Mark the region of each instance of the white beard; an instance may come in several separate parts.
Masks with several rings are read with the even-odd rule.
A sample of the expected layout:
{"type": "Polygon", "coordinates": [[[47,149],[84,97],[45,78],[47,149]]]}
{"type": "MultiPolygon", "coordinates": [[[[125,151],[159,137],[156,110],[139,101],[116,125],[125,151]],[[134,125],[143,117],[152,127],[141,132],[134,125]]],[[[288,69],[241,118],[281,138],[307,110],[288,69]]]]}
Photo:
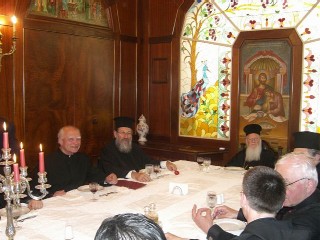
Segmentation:
{"type": "Polygon", "coordinates": [[[132,141],[128,139],[124,139],[120,140],[116,139],[115,142],[116,146],[120,152],[125,153],[129,153],[132,149],[132,141]]]}
{"type": "Polygon", "coordinates": [[[247,162],[258,161],[260,160],[260,156],[262,149],[262,143],[260,139],[259,145],[256,147],[254,148],[250,147],[252,148],[247,147],[246,152],[246,156],[245,161],[247,162]]]}

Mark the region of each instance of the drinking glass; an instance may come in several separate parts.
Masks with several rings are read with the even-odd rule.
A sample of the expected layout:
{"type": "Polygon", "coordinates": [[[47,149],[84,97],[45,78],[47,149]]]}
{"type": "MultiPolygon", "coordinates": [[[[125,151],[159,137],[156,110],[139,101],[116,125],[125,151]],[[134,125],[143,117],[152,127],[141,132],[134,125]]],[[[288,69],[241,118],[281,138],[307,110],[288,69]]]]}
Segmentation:
{"type": "Polygon", "coordinates": [[[151,164],[147,164],[145,165],[146,175],[147,173],[150,177],[151,175],[152,174],[154,169],[153,170],[153,165],[151,164]]]}
{"type": "Polygon", "coordinates": [[[90,184],[89,182],[89,189],[92,193],[93,195],[91,200],[94,201],[98,199],[95,198],[95,194],[98,190],[99,184],[95,182],[91,182],[90,184]]]}
{"type": "Polygon", "coordinates": [[[211,163],[211,159],[207,158],[205,159],[204,160],[203,164],[205,168],[206,173],[207,172],[209,172],[210,167],[211,163]]]}
{"type": "Polygon", "coordinates": [[[197,157],[197,162],[199,166],[199,170],[201,171],[202,169],[202,165],[204,161],[204,158],[202,157],[197,157]]]}
{"type": "Polygon", "coordinates": [[[154,165],[154,166],[153,170],[156,175],[156,176],[161,172],[161,168],[160,165],[154,165]]]}
{"type": "Polygon", "coordinates": [[[217,197],[216,193],[212,191],[208,191],[207,194],[207,204],[210,209],[213,210],[213,209],[216,205],[217,201],[217,197]]]}

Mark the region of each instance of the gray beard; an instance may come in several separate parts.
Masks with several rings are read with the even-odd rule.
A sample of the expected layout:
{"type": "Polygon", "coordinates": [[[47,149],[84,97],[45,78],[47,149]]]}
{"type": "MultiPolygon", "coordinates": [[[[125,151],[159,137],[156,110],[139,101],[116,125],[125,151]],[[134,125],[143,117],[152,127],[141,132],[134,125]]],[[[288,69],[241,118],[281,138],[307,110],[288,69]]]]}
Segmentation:
{"type": "Polygon", "coordinates": [[[124,139],[120,140],[116,139],[115,142],[115,144],[119,151],[123,153],[129,153],[132,149],[132,141],[127,139],[124,139]]]}
{"type": "Polygon", "coordinates": [[[245,161],[247,162],[258,161],[260,160],[260,156],[262,149],[262,142],[260,141],[259,145],[257,147],[253,148],[247,148],[246,151],[246,156],[245,161]]]}

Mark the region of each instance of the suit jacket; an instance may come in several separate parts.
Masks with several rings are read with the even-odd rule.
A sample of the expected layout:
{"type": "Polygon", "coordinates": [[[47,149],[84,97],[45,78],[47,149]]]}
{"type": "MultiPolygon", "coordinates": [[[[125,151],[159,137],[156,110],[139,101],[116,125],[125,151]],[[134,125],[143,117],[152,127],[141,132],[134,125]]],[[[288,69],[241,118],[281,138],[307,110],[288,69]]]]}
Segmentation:
{"type": "Polygon", "coordinates": [[[235,236],[231,234],[224,232],[218,225],[214,225],[209,229],[208,234],[208,239],[219,240],[230,240],[228,239],[237,240],[310,240],[310,234],[309,230],[302,228],[303,229],[295,228],[291,221],[279,221],[273,218],[262,218],[251,222],[246,226],[243,232],[239,236],[235,236]]]}

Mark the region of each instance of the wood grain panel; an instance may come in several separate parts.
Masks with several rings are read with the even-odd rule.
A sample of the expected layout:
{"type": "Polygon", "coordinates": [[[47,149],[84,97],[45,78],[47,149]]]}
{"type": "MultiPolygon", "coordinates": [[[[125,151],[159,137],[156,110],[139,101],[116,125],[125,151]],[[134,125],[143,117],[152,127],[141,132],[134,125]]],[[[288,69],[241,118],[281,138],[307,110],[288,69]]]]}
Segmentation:
{"type": "Polygon", "coordinates": [[[149,7],[149,18],[148,18],[150,33],[150,37],[155,37],[172,35],[174,31],[175,23],[178,9],[182,5],[184,1],[182,0],[166,0],[158,1],[150,0],[148,1],[149,7]]]}
{"type": "Polygon", "coordinates": [[[30,147],[32,152],[35,156],[39,142],[43,143],[46,153],[55,150],[57,140],[56,136],[60,127],[69,124],[79,127],[83,136],[82,150],[95,156],[105,142],[104,138],[110,140],[107,133],[112,129],[113,83],[113,58],[109,57],[114,51],[112,41],[96,38],[91,38],[31,30],[25,30],[25,55],[29,57],[25,59],[25,96],[26,147],[30,147]]]}
{"type": "Polygon", "coordinates": [[[171,44],[165,43],[167,44],[151,44],[150,48],[151,70],[149,94],[149,121],[150,133],[152,137],[157,138],[165,138],[169,139],[170,135],[171,104],[171,73],[170,75],[171,67],[171,44]]]}
{"type": "Polygon", "coordinates": [[[120,34],[124,35],[133,36],[137,36],[137,5],[138,0],[122,0],[117,2],[117,7],[119,18],[119,26],[120,34]]]}
{"type": "Polygon", "coordinates": [[[120,83],[119,92],[120,90],[120,115],[127,116],[137,119],[136,107],[137,99],[137,43],[135,42],[122,41],[121,44],[121,73],[119,81],[120,83]]]}

